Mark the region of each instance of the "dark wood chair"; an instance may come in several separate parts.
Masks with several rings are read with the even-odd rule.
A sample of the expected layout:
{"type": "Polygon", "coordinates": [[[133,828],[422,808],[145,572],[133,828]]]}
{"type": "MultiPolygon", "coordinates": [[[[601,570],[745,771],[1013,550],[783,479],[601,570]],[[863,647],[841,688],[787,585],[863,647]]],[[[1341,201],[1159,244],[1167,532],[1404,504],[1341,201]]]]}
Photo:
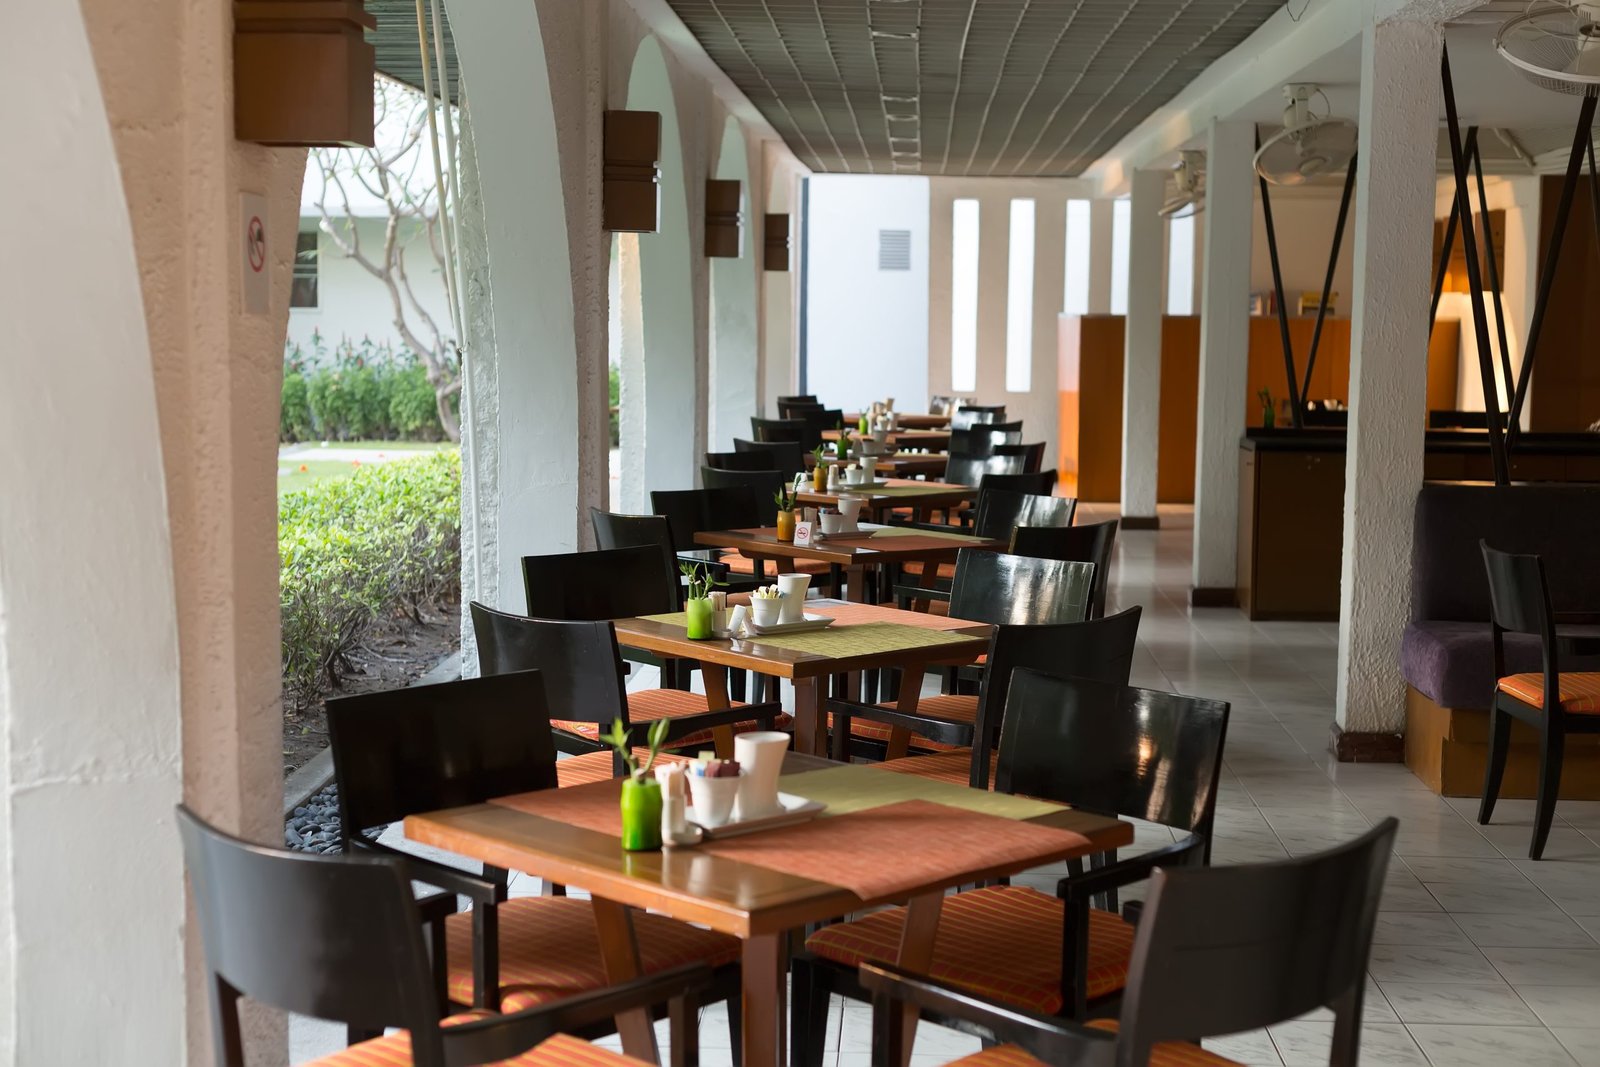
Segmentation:
{"type": "MultiPolygon", "coordinates": [[[[776,506],[769,493],[767,500],[771,515],[766,521],[757,500],[757,490],[747,482],[730,478],[728,484],[694,490],[652,491],[651,508],[667,519],[672,533],[674,547],[680,555],[702,549],[693,538],[699,532],[772,526],[775,521],[776,506]]],[[[733,588],[749,588],[767,583],[768,575],[764,566],[758,571],[753,560],[736,551],[711,550],[708,556],[728,566],[730,582],[747,581],[747,585],[734,584],[733,588]]],[[[815,575],[828,574],[828,565],[799,559],[794,562],[797,570],[815,575]]]]}
{"type": "Polygon", "coordinates": [[[750,491],[755,504],[756,526],[771,527],[776,523],[777,506],[776,496],[779,491],[791,483],[795,472],[784,473],[778,470],[724,470],[702,465],[701,472],[702,485],[708,489],[747,487],[750,491]]]}
{"type": "Polygon", "coordinates": [[[776,441],[788,441],[803,444],[806,424],[803,420],[793,419],[768,419],[752,416],[750,420],[754,439],[759,442],[776,441]]]}
{"type": "Polygon", "coordinates": [[[806,403],[815,404],[819,403],[817,396],[812,394],[797,394],[799,395],[782,396],[776,397],[776,402],[780,404],[788,402],[791,403],[806,403]]]}
{"type": "Polygon", "coordinates": [[[966,429],[950,431],[950,439],[947,451],[952,454],[988,455],[996,446],[1021,444],[1023,423],[1019,420],[1014,422],[1000,422],[979,424],[966,429]]]}
{"type": "Polygon", "coordinates": [[[991,454],[998,456],[1021,456],[1023,460],[1023,473],[1038,473],[1042,468],[1047,443],[1042,442],[992,445],[991,454]]]}
{"type": "Polygon", "coordinates": [[[951,429],[968,429],[980,423],[995,423],[1005,421],[1006,409],[1005,405],[983,406],[963,403],[951,416],[951,429]]]}
{"type": "Polygon", "coordinates": [[[1008,455],[978,455],[951,453],[948,457],[943,481],[952,484],[970,486],[979,486],[986,476],[1001,474],[1019,474],[1032,473],[1025,470],[1026,457],[1018,454],[1008,455]]]}
{"type": "Polygon", "coordinates": [[[978,485],[982,488],[1007,489],[1015,491],[1047,496],[1053,494],[1058,480],[1057,470],[1052,469],[1039,472],[1011,473],[985,473],[978,485]]]}
{"type": "Polygon", "coordinates": [[[1012,672],[1024,668],[1126,685],[1130,676],[1142,609],[1136,606],[1115,616],[1099,620],[1038,624],[1000,624],[985,656],[987,668],[980,676],[980,688],[976,694],[947,694],[919,699],[917,713],[907,716],[888,703],[865,709],[853,704],[834,711],[833,757],[840,761],[847,755],[883,758],[893,725],[903,726],[913,732],[913,744],[933,752],[886,759],[883,769],[985,789],[991,788],[996,747],[1012,672]]]}
{"type": "MultiPolygon", "coordinates": [[[[1229,708],[1227,703],[1017,669],[1011,675],[1002,720],[995,789],[1055,801],[1102,814],[1138,818],[1186,833],[1183,841],[1062,878],[1054,895],[1023,886],[988,886],[945,898],[929,977],[967,992],[994,997],[1012,1007],[1078,1019],[1114,1011],[1130,972],[1135,925],[1114,911],[1092,908],[1091,899],[1148,878],[1156,868],[1203,863],[1212,827],[1229,708]]],[[[823,1032],[830,994],[863,999],[856,970],[864,963],[881,964],[897,959],[906,910],[895,907],[813,933],[794,962],[795,1034],[823,1032]]],[[[799,1038],[794,1053],[796,1067],[816,1067],[821,1045],[799,1038]]]]}
{"type": "MultiPolygon", "coordinates": [[[[558,1001],[507,1014],[445,1019],[430,982],[429,956],[421,926],[441,902],[454,906],[454,893],[414,900],[411,859],[381,856],[320,856],[263,847],[223,833],[180,805],[177,819],[203,942],[214,1057],[219,1067],[245,1067],[240,998],[289,1012],[345,1023],[353,1032],[381,1034],[389,1026],[402,1030],[316,1061],[311,1067],[357,1067],[364,1064],[412,1064],[423,1067],[495,1062],[521,1067],[626,1067],[635,1062],[571,1035],[612,1033],[614,1015],[636,1008],[670,1015],[672,1063],[693,1063],[697,1058],[697,1002],[715,979],[704,963],[655,969],[648,977],[607,989],[602,980],[558,1001]]],[[[539,897],[569,910],[584,902],[539,897]]]]}
{"type": "Polygon", "coordinates": [[[784,468],[778,467],[774,453],[749,451],[737,452],[708,452],[704,454],[704,466],[727,471],[771,471],[776,470],[785,473],[787,478],[792,479],[799,468],[784,472],[784,468]]]}
{"type": "Polygon", "coordinates": [[[823,409],[823,405],[816,400],[794,399],[781,399],[776,402],[779,418],[784,419],[803,419],[805,413],[823,409]]]}
{"type": "Polygon", "coordinates": [[[1538,732],[1539,766],[1534,828],[1529,851],[1529,859],[1540,860],[1547,841],[1558,796],[1567,734],[1600,734],[1600,672],[1561,672],[1553,611],[1543,563],[1539,556],[1501,552],[1480,541],[1490,586],[1494,677],[1498,680],[1491,699],[1488,760],[1478,819],[1480,824],[1490,823],[1502,781],[1511,738],[1512,719],[1520,720],[1538,732]],[[1542,672],[1508,673],[1505,664],[1505,633],[1537,635],[1542,643],[1542,672]]]}
{"type": "MultiPolygon", "coordinates": [[[[328,700],[327,713],[340,808],[341,843],[348,854],[382,856],[403,864],[408,877],[473,901],[472,911],[443,918],[445,953],[435,953],[449,1003],[489,1010],[513,1011],[605,986],[598,941],[570,941],[571,924],[594,922],[589,904],[550,897],[508,899],[505,870],[476,864],[466,870],[381,844],[372,832],[409,815],[486,802],[494,798],[555,787],[559,779],[544,678],[538,672],[523,672],[328,700]]],[[[713,958],[718,965],[730,964],[737,946],[677,924],[652,923],[653,971],[690,959],[713,958]],[[693,955],[672,955],[693,944],[693,955]]]]}
{"type": "MultiPolygon", "coordinates": [[[[642,740],[644,731],[636,727],[663,718],[671,720],[664,747],[676,750],[714,744],[730,758],[733,732],[787,728],[791,721],[778,704],[739,705],[712,711],[705,695],[678,689],[626,690],[614,625],[609,621],[570,621],[530,618],[502,613],[473,601],[469,608],[477,641],[479,669],[483,676],[539,669],[543,674],[558,748],[567,753],[610,753],[610,748],[598,738],[616,720],[635,730],[634,740],[642,740]]],[[[614,776],[623,773],[620,755],[612,754],[614,776]]]]}
{"type": "Polygon", "coordinates": [[[1169,1067],[1224,1067],[1235,1062],[1201,1050],[1194,1043],[1201,1039],[1258,1029],[1328,1007],[1334,1014],[1330,1067],[1357,1067],[1366,973],[1384,879],[1398,824],[1390,817],[1353,841],[1322,853],[1284,861],[1240,867],[1155,869],[1129,961],[1127,987],[1118,1019],[1084,1028],[880,964],[863,964],[858,981],[874,1002],[873,1063],[905,1063],[904,1009],[981,1036],[988,1048],[960,1062],[966,1067],[1041,1067],[1066,1064],[1169,1067]]]}
{"type": "Polygon", "coordinates": [[[1119,520],[1109,520],[1104,522],[1078,526],[1055,526],[1030,522],[1018,522],[1011,533],[1010,550],[1012,554],[1092,563],[1095,567],[1090,616],[1095,619],[1104,615],[1111,562],[1119,520]]]}
{"type": "MultiPolygon", "coordinates": [[[[1054,526],[1066,527],[1072,524],[1077,504],[1076,499],[993,487],[987,480],[980,490],[973,514],[972,532],[975,536],[1008,542],[1018,525],[1054,526]]],[[[929,585],[895,585],[895,595],[898,606],[905,609],[927,601],[947,602],[955,564],[938,564],[935,580],[929,585]]],[[[920,579],[925,569],[924,563],[913,561],[902,566],[901,573],[920,579]]],[[[939,524],[910,524],[937,530],[939,524]]]]}
{"type": "Polygon", "coordinates": [[[766,452],[772,457],[766,469],[775,469],[793,474],[805,469],[805,458],[807,451],[802,449],[798,441],[752,441],[735,438],[733,444],[736,453],[766,452]]]}
{"type": "MultiPolygon", "coordinates": [[[[949,600],[949,614],[956,618],[1002,626],[1035,626],[1084,621],[1087,612],[1092,573],[1090,565],[1033,559],[978,549],[959,550],[949,600]]],[[[828,701],[831,720],[839,724],[833,751],[843,755],[847,738],[854,749],[862,739],[878,746],[888,740],[890,727],[915,720],[922,726],[912,728],[918,746],[967,745],[978,710],[978,694],[949,693],[921,699],[916,714],[908,717],[895,710],[895,703],[869,704],[839,699],[828,701]]],[[[946,678],[954,682],[954,670],[946,678]]]]}

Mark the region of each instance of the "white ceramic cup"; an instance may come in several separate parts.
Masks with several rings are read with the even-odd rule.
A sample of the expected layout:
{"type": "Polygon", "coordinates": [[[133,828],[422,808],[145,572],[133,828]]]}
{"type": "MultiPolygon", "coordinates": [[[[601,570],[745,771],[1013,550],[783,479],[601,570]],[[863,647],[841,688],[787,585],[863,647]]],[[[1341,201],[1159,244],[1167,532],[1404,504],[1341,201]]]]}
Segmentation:
{"type": "Polygon", "coordinates": [[[823,512],[820,516],[820,522],[823,533],[830,536],[837,534],[844,530],[846,525],[842,514],[835,512],[823,512]]]}
{"type": "MultiPolygon", "coordinates": [[[[804,613],[804,605],[811,575],[800,573],[790,573],[777,575],[777,583],[780,591],[783,595],[780,622],[785,623],[795,623],[803,621],[804,613]]],[[[824,514],[822,524],[825,533],[837,532],[828,528],[828,516],[824,514]]]]}
{"type": "Polygon", "coordinates": [[[735,736],[734,754],[742,769],[734,817],[742,820],[774,814],[778,811],[778,780],[786,751],[791,741],[790,734],[774,731],[756,731],[735,736]]]}
{"type": "Polygon", "coordinates": [[[851,530],[856,528],[863,503],[862,499],[858,497],[840,497],[837,502],[838,509],[844,522],[843,530],[851,530]]]}
{"type": "Polygon", "coordinates": [[[693,809],[693,822],[705,828],[715,828],[726,824],[733,815],[735,804],[741,790],[741,783],[746,773],[742,766],[739,776],[707,777],[689,773],[688,778],[691,804],[693,809]]]}
{"type": "Polygon", "coordinates": [[[875,458],[869,457],[864,457],[860,462],[860,480],[861,484],[871,484],[875,479],[877,462],[875,458]]]}
{"type": "Polygon", "coordinates": [[[775,625],[780,621],[781,614],[783,607],[783,599],[752,597],[750,605],[752,620],[756,627],[765,627],[775,625]]]}

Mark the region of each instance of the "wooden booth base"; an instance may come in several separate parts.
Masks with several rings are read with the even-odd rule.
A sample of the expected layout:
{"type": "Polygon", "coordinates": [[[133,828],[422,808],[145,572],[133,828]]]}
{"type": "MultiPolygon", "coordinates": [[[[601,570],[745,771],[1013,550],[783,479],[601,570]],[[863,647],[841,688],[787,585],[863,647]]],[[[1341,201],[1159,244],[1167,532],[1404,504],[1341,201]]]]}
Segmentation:
{"type": "Polygon", "coordinates": [[[1404,759],[1404,743],[1402,735],[1395,733],[1346,731],[1337,722],[1331,728],[1329,749],[1339,762],[1368,763],[1401,763],[1404,759]]]}
{"type": "MultiPolygon", "coordinates": [[[[1404,739],[1405,761],[1410,770],[1433,790],[1445,796],[1481,796],[1488,751],[1488,714],[1486,710],[1442,707],[1409,685],[1407,689],[1407,727],[1404,739]]],[[[1571,800],[1600,800],[1600,735],[1568,735],[1561,779],[1560,798],[1571,800]]],[[[1500,794],[1501,799],[1525,799],[1534,797],[1538,773],[1537,732],[1520,722],[1512,722],[1512,741],[1500,794]]]]}

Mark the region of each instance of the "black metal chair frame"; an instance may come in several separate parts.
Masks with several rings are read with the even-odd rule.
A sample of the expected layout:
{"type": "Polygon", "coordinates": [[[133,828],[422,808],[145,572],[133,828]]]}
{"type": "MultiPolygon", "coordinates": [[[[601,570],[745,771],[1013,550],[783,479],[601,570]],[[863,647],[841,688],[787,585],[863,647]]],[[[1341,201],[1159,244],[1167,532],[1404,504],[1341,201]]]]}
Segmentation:
{"type": "Polygon", "coordinates": [[[284,1011],[345,1023],[353,1033],[381,1034],[389,1026],[410,1031],[412,1064],[421,1067],[497,1062],[514,1057],[560,1033],[599,1036],[614,1032],[616,1014],[641,1008],[669,1018],[671,1054],[675,1067],[698,1060],[697,996],[713,987],[713,972],[706,965],[690,965],[517,1013],[441,1027],[444,1009],[431,986],[429,954],[420,929],[447,903],[453,910],[454,893],[413,899],[410,864],[395,857],[371,855],[318,856],[263,847],[222,832],[180,804],[177,818],[202,933],[214,1055],[219,1067],[246,1067],[239,1005],[241,996],[284,1011]]]}
{"type": "Polygon", "coordinates": [[[1538,555],[1503,553],[1480,540],[1490,587],[1494,677],[1498,681],[1491,699],[1488,759],[1478,818],[1479,824],[1489,824],[1500,791],[1510,744],[1512,719],[1522,721],[1539,733],[1539,768],[1534,830],[1529,849],[1529,859],[1540,860],[1549,836],[1558,797],[1567,734],[1600,734],[1600,715],[1568,713],[1560,702],[1560,670],[1555,627],[1558,617],[1552,606],[1543,561],[1538,555]],[[1543,706],[1530,704],[1499,689],[1498,680],[1506,676],[1504,634],[1508,632],[1538,635],[1542,646],[1543,706]]]}
{"type": "Polygon", "coordinates": [[[1385,875],[1398,824],[1390,817],[1355,840],[1320,854],[1273,863],[1201,869],[1160,869],[1152,872],[1149,896],[1139,924],[1117,1031],[1093,1029],[988,1001],[887,965],[864,964],[858,982],[874,1003],[873,1063],[905,1063],[905,1009],[996,1043],[1015,1044],[1043,1063],[1146,1067],[1157,1043],[1186,1042],[1265,1027],[1326,1006],[1334,1011],[1330,1067],[1354,1067],[1358,1062],[1366,972],[1385,875]]]}

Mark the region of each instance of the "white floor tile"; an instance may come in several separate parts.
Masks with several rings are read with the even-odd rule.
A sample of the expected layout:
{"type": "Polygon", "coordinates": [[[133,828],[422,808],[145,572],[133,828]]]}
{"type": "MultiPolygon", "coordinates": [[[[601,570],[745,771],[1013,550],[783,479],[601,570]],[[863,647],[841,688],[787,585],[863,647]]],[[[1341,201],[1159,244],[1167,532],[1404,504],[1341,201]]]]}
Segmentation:
{"type": "Polygon", "coordinates": [[[1538,1025],[1540,1021],[1521,999],[1503,981],[1492,984],[1442,984],[1380,983],[1384,994],[1402,1022],[1412,1024],[1538,1025]]]}
{"type": "Polygon", "coordinates": [[[1410,1028],[1412,1035],[1422,1047],[1434,1067],[1573,1067],[1574,1061],[1554,1035],[1542,1027],[1522,1027],[1442,1025],[1418,1025],[1410,1028]]]}
{"type": "Polygon", "coordinates": [[[1516,913],[1504,914],[1488,913],[1456,914],[1457,923],[1473,942],[1482,947],[1584,947],[1588,936],[1574,920],[1558,911],[1553,913],[1516,913]]]}

